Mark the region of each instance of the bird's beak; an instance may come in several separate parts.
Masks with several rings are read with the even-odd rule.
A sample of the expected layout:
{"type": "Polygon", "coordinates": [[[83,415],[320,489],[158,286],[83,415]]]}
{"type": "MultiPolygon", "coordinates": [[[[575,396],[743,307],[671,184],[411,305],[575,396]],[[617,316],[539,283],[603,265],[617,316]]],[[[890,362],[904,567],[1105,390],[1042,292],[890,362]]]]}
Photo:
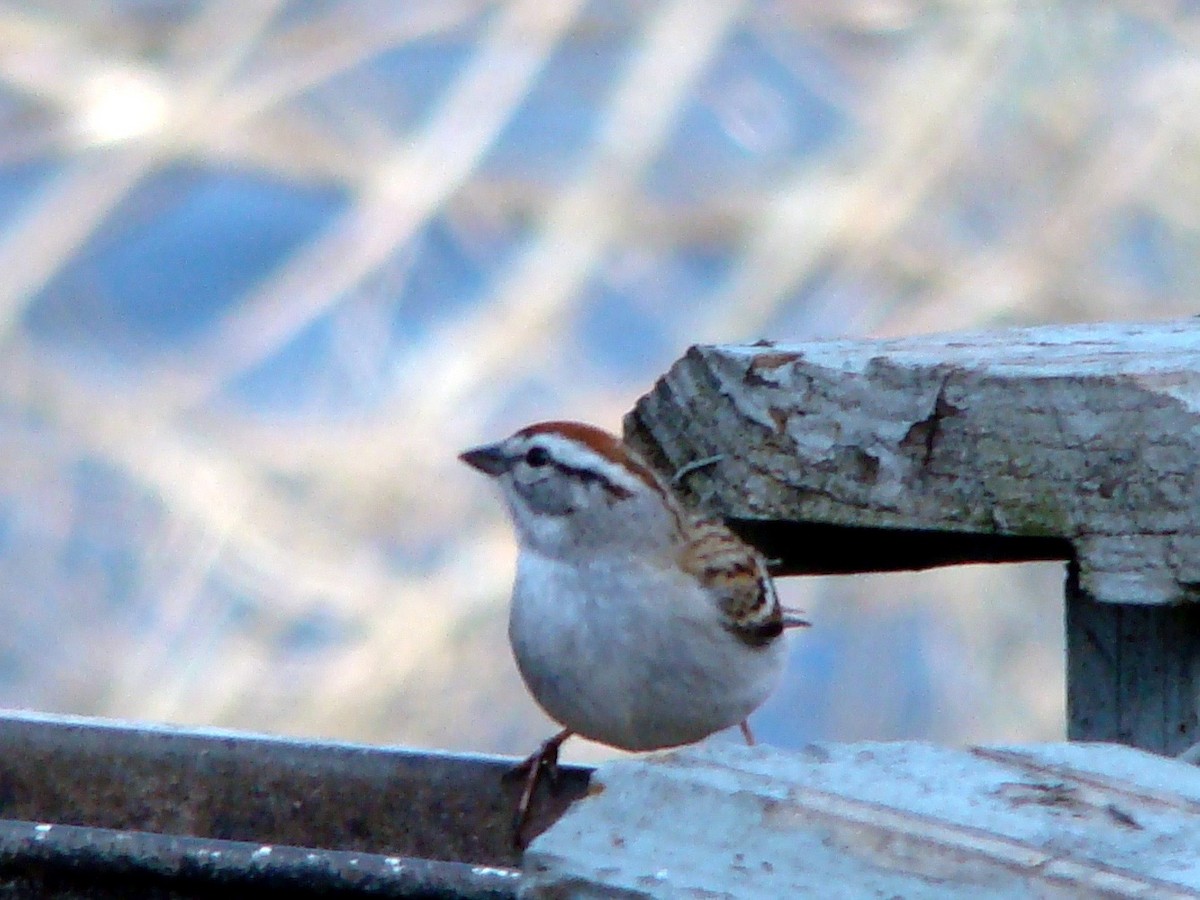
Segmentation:
{"type": "Polygon", "coordinates": [[[511,464],[510,457],[499,444],[489,444],[467,450],[459,455],[459,459],[468,465],[488,475],[497,476],[508,470],[511,464]]]}

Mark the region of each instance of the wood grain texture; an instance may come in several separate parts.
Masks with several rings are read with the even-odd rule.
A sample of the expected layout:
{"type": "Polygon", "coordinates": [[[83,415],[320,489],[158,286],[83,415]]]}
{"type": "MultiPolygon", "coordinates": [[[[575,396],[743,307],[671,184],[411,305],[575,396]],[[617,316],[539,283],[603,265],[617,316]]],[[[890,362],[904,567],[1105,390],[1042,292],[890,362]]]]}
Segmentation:
{"type": "Polygon", "coordinates": [[[1161,605],[1200,597],[1200,318],[1162,323],[1049,327],[885,340],[838,340],[779,345],[693,347],[626,417],[626,438],[667,474],[695,460],[719,455],[719,461],[688,473],[679,486],[689,500],[733,521],[789,572],[817,571],[834,546],[848,547],[835,571],[901,567],[878,545],[894,538],[912,544],[909,567],[979,559],[1075,558],[1080,590],[1094,601],[1161,605]],[[813,553],[812,541],[830,544],[813,553]]]}
{"type": "Polygon", "coordinates": [[[1200,813],[1200,769],[1124,747],[1080,744],[952,748],[920,743],[811,743],[792,751],[714,742],[671,752],[610,761],[594,772],[591,791],[525,851],[522,900],[556,900],[563,897],[742,897],[1028,898],[1032,897],[1187,900],[1200,898],[1200,866],[1196,865],[1196,820],[1200,813]]]}
{"type": "Polygon", "coordinates": [[[1081,590],[1072,565],[1066,588],[1067,712],[1067,733],[1070,740],[1084,741],[1111,740],[1175,756],[1200,741],[1200,604],[1148,605],[1098,603],[1081,590]]]}

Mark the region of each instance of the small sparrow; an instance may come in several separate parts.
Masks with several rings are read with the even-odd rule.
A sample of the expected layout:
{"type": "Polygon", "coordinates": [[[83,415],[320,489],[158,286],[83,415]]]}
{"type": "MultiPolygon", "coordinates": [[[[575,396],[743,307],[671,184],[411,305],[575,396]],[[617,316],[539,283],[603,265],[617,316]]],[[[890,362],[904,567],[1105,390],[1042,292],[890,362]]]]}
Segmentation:
{"type": "Polygon", "coordinates": [[[515,770],[526,778],[516,817],[516,840],[519,845],[532,796],[543,769],[553,778],[560,744],[574,734],[624,750],[645,751],[692,743],[736,724],[753,744],[746,718],[764,702],[780,680],[785,660],[783,629],[808,623],[783,613],[762,558],[723,524],[688,512],[663,480],[614,435],[583,423],[556,421],[532,425],[499,442],[465,451],[459,458],[499,483],[518,537],[519,553],[509,621],[509,637],[522,678],[541,708],[564,727],[515,770]]]}

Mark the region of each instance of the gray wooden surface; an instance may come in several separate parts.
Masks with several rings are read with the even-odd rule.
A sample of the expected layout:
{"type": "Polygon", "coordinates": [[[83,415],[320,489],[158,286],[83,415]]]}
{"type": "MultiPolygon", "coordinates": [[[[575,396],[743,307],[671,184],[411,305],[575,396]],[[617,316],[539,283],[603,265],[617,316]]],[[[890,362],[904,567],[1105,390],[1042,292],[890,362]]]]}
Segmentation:
{"type": "Polygon", "coordinates": [[[692,502],[723,516],[774,560],[780,573],[890,570],[961,562],[1046,559],[1073,560],[1067,614],[1070,735],[1123,741],[1163,752],[1177,752],[1200,739],[1200,643],[1195,636],[1196,615],[1168,606],[1200,600],[1200,318],[1161,323],[1045,327],[885,340],[837,340],[778,345],[696,347],[680,359],[626,418],[626,438],[666,474],[684,471],[678,486],[692,502]]]}
{"type": "Polygon", "coordinates": [[[604,764],[594,773],[591,791],[526,850],[521,898],[594,897],[657,898],[679,897],[966,898],[1091,897],[1130,898],[1200,898],[1200,770],[1187,764],[1112,745],[1050,744],[1033,747],[945,748],[915,743],[814,744],[792,754],[770,748],[712,744],[652,757],[637,757],[604,764]]]}
{"type": "Polygon", "coordinates": [[[1156,605],[1099,603],[1080,591],[1074,575],[1068,579],[1066,596],[1067,660],[1067,736],[1073,740],[1113,740],[1176,756],[1200,741],[1200,604],[1156,605]]]}

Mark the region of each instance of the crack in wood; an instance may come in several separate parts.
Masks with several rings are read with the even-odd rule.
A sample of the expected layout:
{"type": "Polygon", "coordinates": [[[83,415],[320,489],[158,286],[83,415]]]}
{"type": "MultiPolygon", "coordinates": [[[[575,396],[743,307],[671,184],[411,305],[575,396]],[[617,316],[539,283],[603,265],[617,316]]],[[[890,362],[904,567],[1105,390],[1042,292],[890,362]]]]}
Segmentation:
{"type": "Polygon", "coordinates": [[[942,424],[944,420],[961,412],[961,408],[949,402],[946,397],[946,391],[954,373],[946,373],[942,378],[930,412],[926,417],[912,424],[900,442],[902,448],[923,448],[923,453],[919,468],[923,471],[927,471],[934,455],[941,432],[942,424]]]}

